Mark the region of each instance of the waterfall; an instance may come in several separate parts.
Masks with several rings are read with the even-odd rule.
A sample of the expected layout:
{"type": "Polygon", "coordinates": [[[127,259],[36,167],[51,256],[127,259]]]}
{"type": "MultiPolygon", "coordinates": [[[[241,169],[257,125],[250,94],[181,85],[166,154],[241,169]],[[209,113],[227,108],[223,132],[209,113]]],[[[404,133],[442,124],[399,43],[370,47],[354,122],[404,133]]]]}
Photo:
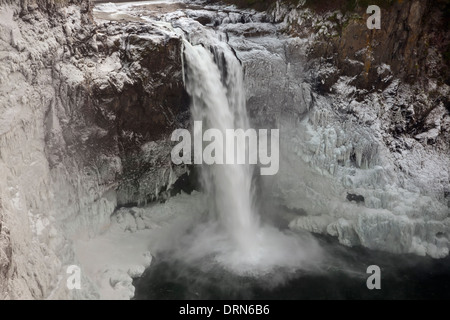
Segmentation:
{"type": "MultiPolygon", "coordinates": [[[[319,251],[315,242],[310,239],[302,239],[298,235],[288,234],[261,223],[253,203],[254,194],[252,186],[253,167],[247,164],[215,164],[201,166],[201,177],[203,186],[209,200],[209,224],[196,228],[196,237],[187,255],[198,256],[214,255],[216,260],[235,272],[249,274],[258,274],[270,272],[276,267],[297,268],[305,264],[306,257],[314,259],[319,251]]],[[[225,135],[225,129],[249,129],[249,121],[245,104],[245,93],[243,79],[243,71],[239,61],[227,44],[219,40],[208,39],[209,46],[195,45],[185,40],[184,47],[185,87],[191,98],[191,113],[194,121],[203,121],[202,129],[194,129],[194,139],[202,142],[203,130],[210,128],[218,129],[225,135]]],[[[239,144],[237,148],[247,148],[239,144]]]]}
{"type": "MultiPolygon", "coordinates": [[[[186,88],[192,100],[191,109],[193,120],[204,122],[203,129],[212,128],[218,129],[225,135],[225,129],[247,129],[249,125],[245,104],[245,97],[242,68],[239,62],[230,49],[224,47],[214,48],[215,55],[200,45],[193,46],[185,40],[186,78],[186,88]]],[[[216,213],[234,242],[243,254],[251,254],[254,241],[259,224],[259,220],[252,205],[252,178],[253,170],[249,164],[229,164],[225,165],[215,164],[209,167],[203,165],[202,172],[202,182],[212,201],[212,210],[216,213]]],[[[194,132],[194,136],[198,135],[202,136],[204,132],[194,132]]],[[[237,145],[237,148],[245,148],[245,145],[237,145]]]]}

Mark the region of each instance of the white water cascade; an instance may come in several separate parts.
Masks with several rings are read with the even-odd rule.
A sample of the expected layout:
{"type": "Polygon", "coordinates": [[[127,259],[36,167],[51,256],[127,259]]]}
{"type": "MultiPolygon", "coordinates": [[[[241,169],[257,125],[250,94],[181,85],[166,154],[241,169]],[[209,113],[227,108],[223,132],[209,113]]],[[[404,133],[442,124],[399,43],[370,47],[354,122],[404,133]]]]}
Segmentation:
{"type": "MultiPolygon", "coordinates": [[[[247,130],[249,123],[245,107],[245,99],[242,70],[238,61],[230,50],[222,50],[225,72],[221,72],[215,63],[212,54],[201,45],[193,46],[186,41],[185,46],[185,55],[187,63],[187,71],[186,88],[192,99],[191,108],[193,120],[202,121],[206,127],[218,129],[225,135],[225,130],[239,128],[247,130]],[[225,81],[226,85],[222,84],[222,73],[226,77],[225,81]]],[[[259,224],[259,220],[252,206],[252,168],[248,165],[229,164],[223,165],[214,164],[209,168],[205,167],[202,171],[203,183],[213,199],[213,209],[218,215],[237,247],[241,249],[243,254],[250,254],[254,250],[253,246],[259,224]]],[[[194,135],[203,135],[203,132],[194,132],[194,135]]],[[[246,148],[238,144],[237,148],[246,148]]]]}
{"type": "MultiPolygon", "coordinates": [[[[298,235],[286,234],[272,227],[261,224],[259,217],[253,205],[254,192],[252,186],[253,169],[250,165],[226,164],[216,164],[209,166],[203,164],[201,172],[203,186],[210,200],[210,215],[219,219],[212,219],[206,228],[200,228],[193,246],[190,250],[192,254],[198,256],[198,250],[207,255],[214,254],[214,259],[235,272],[249,274],[258,274],[271,272],[276,267],[298,268],[305,265],[306,258],[316,257],[318,250],[314,241],[302,239],[298,235]]],[[[203,121],[203,129],[212,128],[219,129],[225,137],[225,129],[248,129],[249,123],[245,102],[245,93],[242,68],[239,61],[227,44],[218,40],[209,50],[201,45],[193,45],[186,40],[184,53],[186,68],[186,89],[191,97],[191,110],[193,121],[203,121]]],[[[194,135],[203,135],[203,132],[194,132],[194,135]]],[[[239,149],[247,146],[238,145],[239,149]]]]}

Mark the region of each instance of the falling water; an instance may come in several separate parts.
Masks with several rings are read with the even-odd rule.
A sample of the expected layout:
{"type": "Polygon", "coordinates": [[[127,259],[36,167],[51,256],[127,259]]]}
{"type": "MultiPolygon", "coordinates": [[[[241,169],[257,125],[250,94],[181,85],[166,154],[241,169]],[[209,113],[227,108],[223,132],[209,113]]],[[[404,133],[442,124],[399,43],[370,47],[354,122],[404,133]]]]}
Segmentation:
{"type": "MultiPolygon", "coordinates": [[[[204,123],[204,129],[209,128],[219,129],[225,137],[225,129],[248,129],[249,123],[245,106],[245,98],[242,69],[240,64],[230,49],[221,47],[215,48],[215,55],[200,45],[193,46],[186,40],[185,45],[185,57],[187,64],[186,75],[186,88],[192,99],[191,110],[193,119],[204,123]],[[219,70],[218,64],[224,69],[219,70]]],[[[211,167],[204,167],[202,171],[203,184],[213,200],[213,209],[224,225],[235,244],[242,254],[250,254],[254,251],[253,245],[259,225],[259,220],[252,205],[252,169],[250,165],[241,165],[235,164],[219,165],[215,164],[211,167]]],[[[194,135],[203,135],[203,132],[194,132],[194,135]]],[[[245,145],[237,145],[237,148],[245,148],[245,145]]]]}
{"type": "MultiPolygon", "coordinates": [[[[202,183],[210,201],[210,212],[214,217],[205,228],[200,228],[196,231],[197,237],[189,251],[189,255],[198,256],[200,251],[207,255],[214,254],[216,260],[235,272],[249,274],[259,274],[271,272],[276,267],[298,268],[305,265],[305,260],[313,260],[317,258],[319,250],[316,243],[310,239],[301,239],[298,235],[288,234],[266,225],[262,224],[254,207],[252,182],[253,168],[249,165],[228,164],[224,165],[216,164],[211,166],[202,165],[202,183]]],[[[185,61],[186,89],[191,97],[191,110],[193,121],[203,121],[203,129],[214,128],[220,130],[225,137],[225,129],[249,129],[249,120],[246,110],[242,68],[239,61],[227,44],[218,40],[208,49],[201,45],[193,45],[186,40],[184,52],[185,61]]],[[[194,132],[194,139],[202,140],[203,132],[194,132]]],[[[237,148],[247,148],[244,144],[237,148]]]]}

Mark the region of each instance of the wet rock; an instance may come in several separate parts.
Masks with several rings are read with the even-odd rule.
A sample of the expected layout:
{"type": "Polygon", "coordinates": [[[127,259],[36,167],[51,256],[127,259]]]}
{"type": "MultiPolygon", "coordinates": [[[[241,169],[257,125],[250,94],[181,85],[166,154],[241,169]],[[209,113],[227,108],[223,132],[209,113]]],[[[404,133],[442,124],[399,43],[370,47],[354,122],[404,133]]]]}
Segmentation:
{"type": "Polygon", "coordinates": [[[357,204],[366,202],[365,201],[365,198],[361,195],[354,194],[348,193],[347,194],[346,199],[351,202],[353,201],[357,203],[357,204]]]}

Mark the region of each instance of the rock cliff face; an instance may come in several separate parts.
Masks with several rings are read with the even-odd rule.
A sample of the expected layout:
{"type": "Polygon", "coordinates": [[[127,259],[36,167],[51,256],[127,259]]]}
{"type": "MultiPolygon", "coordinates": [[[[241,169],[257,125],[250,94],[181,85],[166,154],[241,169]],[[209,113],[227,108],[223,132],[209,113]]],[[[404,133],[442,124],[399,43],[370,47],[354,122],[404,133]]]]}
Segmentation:
{"type": "Polygon", "coordinates": [[[94,25],[89,1],[43,1],[2,1],[0,8],[1,67],[0,74],[0,298],[43,298],[53,295],[67,295],[67,291],[58,290],[64,283],[65,272],[64,265],[74,263],[71,242],[73,238],[95,235],[107,225],[111,214],[117,206],[165,197],[164,191],[184,169],[171,169],[167,138],[173,129],[184,126],[187,101],[183,87],[181,69],[181,43],[176,36],[138,23],[94,25]]]}
{"type": "MultiPolygon", "coordinates": [[[[347,108],[338,103],[333,104],[341,116],[356,116],[357,121],[365,121],[368,126],[372,120],[363,120],[371,110],[364,109],[359,111],[355,107],[358,103],[369,106],[376,93],[384,93],[380,101],[385,110],[377,116],[382,118],[381,127],[390,137],[384,135],[384,142],[394,154],[403,148],[396,144],[404,140],[413,139],[426,146],[431,145],[434,151],[449,150],[448,111],[450,107],[449,92],[450,61],[448,57],[450,46],[450,34],[448,26],[448,17],[450,5],[449,1],[377,1],[373,3],[381,5],[381,30],[369,30],[366,25],[367,18],[365,2],[347,12],[336,9],[344,7],[340,2],[331,5],[321,1],[316,2],[300,1],[300,5],[295,6],[279,1],[271,11],[275,21],[286,23],[287,33],[304,38],[309,37],[304,58],[307,62],[308,81],[316,92],[326,96],[341,95],[350,101],[347,108]],[[391,105],[391,99],[397,100],[391,105]],[[391,96],[389,100],[384,99],[391,96]]],[[[443,197],[448,196],[448,182],[440,192],[443,197]]]]}
{"type": "Polygon", "coordinates": [[[272,103],[266,103],[280,82],[274,70],[284,68],[274,65],[252,62],[247,69],[249,93],[254,91],[257,74],[269,74],[266,97],[260,92],[256,104],[250,96],[249,106],[261,123],[268,120],[261,115],[274,114],[285,130],[284,137],[292,136],[284,141],[281,169],[273,193],[279,195],[281,202],[298,212],[305,212],[310,216],[298,218],[290,224],[292,228],[301,228],[338,237],[342,244],[355,245],[395,252],[411,252],[439,257],[447,255],[449,248],[449,153],[450,148],[448,100],[449,95],[447,50],[449,35],[444,13],[448,2],[430,4],[426,1],[395,1],[382,8],[382,30],[369,30],[366,25],[365,7],[343,13],[332,6],[319,7],[320,1],[314,6],[302,2],[298,5],[280,1],[268,11],[283,30],[298,40],[287,41],[283,47],[268,49],[287,71],[289,81],[284,87],[286,97],[291,96],[295,98],[288,109],[275,109],[272,103]],[[351,197],[363,196],[364,204],[348,201],[351,197]]]}
{"type": "Polygon", "coordinates": [[[450,84],[450,39],[449,28],[450,2],[445,0],[436,1],[418,0],[414,1],[376,0],[371,2],[350,0],[328,1],[321,0],[317,1],[302,0],[262,1],[228,0],[226,2],[232,3],[244,8],[257,8],[266,10],[273,18],[274,22],[288,22],[287,33],[293,36],[305,37],[312,36],[315,41],[308,54],[308,58],[314,62],[321,57],[321,62],[335,65],[339,71],[317,79],[322,89],[327,92],[340,75],[355,77],[354,82],[358,87],[369,89],[385,88],[388,84],[385,78],[389,75],[393,75],[411,83],[417,81],[421,76],[437,79],[443,83],[450,84]],[[381,9],[381,29],[367,30],[366,21],[369,16],[366,12],[368,5],[379,5],[381,9]],[[389,70],[379,70],[383,64],[391,66],[389,70]]]}
{"type": "MultiPolygon", "coordinates": [[[[416,82],[422,77],[434,78],[443,83],[449,84],[449,65],[448,54],[450,39],[447,22],[449,6],[448,1],[390,1],[392,3],[381,8],[381,29],[367,30],[366,21],[369,16],[362,5],[353,11],[343,14],[336,11],[321,12],[322,22],[308,19],[292,20],[293,24],[289,27],[292,32],[309,32],[315,29],[319,35],[316,45],[310,52],[310,58],[321,58],[336,65],[341,75],[356,77],[354,83],[367,90],[385,88],[389,83],[386,79],[387,75],[392,75],[410,83],[416,82]],[[389,65],[391,70],[381,70],[382,65],[389,65]]],[[[324,91],[330,87],[324,86],[324,91]]]]}
{"type": "MultiPolygon", "coordinates": [[[[123,168],[118,180],[118,205],[138,204],[159,199],[169,185],[174,182],[183,169],[175,168],[180,172],[172,172],[169,155],[171,148],[167,138],[174,129],[185,127],[189,118],[188,97],[184,90],[182,79],[181,48],[180,37],[170,32],[165,33],[152,24],[132,23],[128,22],[99,25],[96,31],[98,52],[94,52],[94,63],[100,59],[96,70],[91,70],[88,86],[92,98],[90,102],[94,111],[93,117],[98,125],[107,131],[106,136],[111,144],[119,149],[112,153],[119,155],[123,168]]],[[[91,57],[81,63],[89,65],[91,57]]],[[[95,136],[95,144],[102,144],[95,136]]],[[[103,147],[108,145],[107,141],[103,143],[103,147]]]]}

